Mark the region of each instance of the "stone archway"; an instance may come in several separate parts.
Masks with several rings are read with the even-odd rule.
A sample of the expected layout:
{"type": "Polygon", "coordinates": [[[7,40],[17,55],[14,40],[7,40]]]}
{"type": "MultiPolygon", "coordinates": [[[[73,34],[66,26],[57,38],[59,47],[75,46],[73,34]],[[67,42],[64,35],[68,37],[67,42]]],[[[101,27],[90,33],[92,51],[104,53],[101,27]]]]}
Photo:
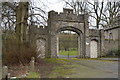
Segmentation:
{"type": "Polygon", "coordinates": [[[81,42],[83,42],[83,35],[82,31],[81,31],[78,29],[74,27],[68,26],[61,28],[57,30],[56,29],[56,33],[57,37],[56,35],[57,40],[56,38],[57,42],[56,40],[57,50],[57,55],[59,52],[59,36],[58,35],[60,31],[65,31],[66,30],[75,32],[78,36],[78,56],[76,57],[82,57],[83,56],[82,52],[83,53],[82,45],[85,45],[81,42]]]}
{"type": "Polygon", "coordinates": [[[45,57],[50,58],[57,58],[57,53],[59,52],[58,48],[59,50],[58,42],[59,38],[58,37],[58,32],[62,31],[63,30],[70,30],[76,32],[79,36],[78,40],[79,50],[79,57],[83,58],[87,57],[87,58],[91,57],[92,58],[96,58],[100,56],[101,46],[100,44],[103,43],[103,36],[101,32],[102,32],[102,31],[94,29],[89,29],[88,20],[88,15],[86,14],[78,14],[80,15],[74,14],[72,9],[63,9],[63,12],[59,13],[54,11],[50,11],[48,14],[48,20],[47,22],[48,24],[49,25],[44,28],[43,27],[37,28],[35,29],[36,33],[34,33],[37,38],[39,38],[41,36],[45,38],[46,40],[45,57]],[[97,39],[94,41],[90,41],[94,39],[95,39],[97,39]],[[93,48],[93,53],[92,51],[93,48]],[[94,53],[96,54],[91,54],[94,53]],[[97,40],[97,42],[95,41],[97,40]]]}
{"type": "MultiPolygon", "coordinates": [[[[43,37],[46,41],[45,50],[45,57],[48,58],[57,58],[57,53],[59,52],[58,47],[59,49],[58,44],[58,32],[64,30],[70,30],[76,32],[79,36],[78,40],[79,42],[78,41],[79,49],[79,56],[82,58],[86,58],[84,57],[89,58],[90,56],[90,52],[91,54],[94,55],[93,53],[89,51],[91,46],[91,50],[92,52],[92,48],[93,49],[95,48],[91,45],[95,45],[96,47],[97,48],[93,51],[97,50],[96,53],[95,51],[95,57],[97,57],[101,56],[101,53],[100,53],[102,49],[104,38],[103,34],[103,30],[89,29],[88,20],[88,14],[78,14],[80,15],[74,14],[72,9],[65,9],[64,7],[63,12],[59,13],[54,11],[50,11],[48,14],[48,18],[47,25],[49,26],[44,27],[34,28],[33,33],[31,30],[32,38],[33,36],[34,37],[36,42],[36,38],[43,37]],[[97,42],[93,41],[90,41],[94,39],[95,39],[97,40],[97,42]]],[[[34,40],[33,38],[32,39],[34,40]]]]}
{"type": "Polygon", "coordinates": [[[98,56],[98,42],[95,40],[91,40],[90,43],[90,58],[97,58],[98,56]]]}
{"type": "Polygon", "coordinates": [[[69,9],[63,9],[63,13],[58,14],[58,13],[54,11],[50,11],[48,17],[48,33],[49,31],[48,38],[48,54],[50,54],[50,57],[57,57],[58,49],[58,35],[57,35],[59,31],[64,30],[70,30],[75,32],[79,35],[79,39],[78,42],[79,40],[78,46],[79,44],[79,53],[80,57],[85,57],[86,55],[86,37],[88,33],[89,35],[88,31],[87,18],[85,15],[86,14],[82,14],[78,15],[73,13],[73,10],[69,9]],[[69,12],[71,13],[68,13],[69,12]]]}

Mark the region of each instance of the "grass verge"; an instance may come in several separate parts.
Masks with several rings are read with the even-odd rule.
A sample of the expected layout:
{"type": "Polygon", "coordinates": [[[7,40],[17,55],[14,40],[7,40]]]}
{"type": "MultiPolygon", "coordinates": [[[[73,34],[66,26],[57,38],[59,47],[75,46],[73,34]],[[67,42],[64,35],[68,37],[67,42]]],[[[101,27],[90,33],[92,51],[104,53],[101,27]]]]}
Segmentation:
{"type": "Polygon", "coordinates": [[[27,77],[28,78],[40,78],[40,75],[36,72],[29,72],[29,73],[27,77]]]}

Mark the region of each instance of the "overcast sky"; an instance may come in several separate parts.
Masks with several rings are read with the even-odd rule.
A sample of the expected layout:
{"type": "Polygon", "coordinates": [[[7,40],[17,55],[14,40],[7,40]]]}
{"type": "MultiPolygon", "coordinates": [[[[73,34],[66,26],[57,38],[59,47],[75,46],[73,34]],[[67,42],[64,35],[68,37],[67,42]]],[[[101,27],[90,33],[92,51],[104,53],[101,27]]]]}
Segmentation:
{"type": "Polygon", "coordinates": [[[37,3],[38,8],[40,6],[41,8],[43,4],[41,4],[41,2],[45,4],[46,8],[46,11],[49,12],[51,10],[53,10],[57,12],[62,12],[63,10],[63,6],[66,4],[61,0],[40,0],[42,1],[38,0],[33,0],[36,5],[37,3]]]}
{"type": "MultiPolygon", "coordinates": [[[[31,0],[34,4],[37,7],[43,8],[43,10],[46,10],[46,12],[48,12],[52,10],[56,11],[56,12],[63,12],[63,7],[65,7],[65,2],[63,0],[31,0]]],[[[95,24],[96,23],[95,20],[93,19],[92,18],[90,19],[92,22],[91,24],[93,25],[93,26],[91,26],[93,28],[93,26],[95,26],[95,24]]],[[[93,2],[94,0],[89,0],[89,2],[93,2]]],[[[98,0],[98,1],[102,1],[102,0],[98,0]]],[[[106,0],[103,1],[106,2],[106,0]]],[[[80,0],[81,1],[81,0],[80,0]]],[[[84,0],[85,1],[85,0],[84,0]]],[[[86,1],[87,1],[87,0],[86,1]]],[[[112,1],[112,0],[111,0],[112,1]]]]}
{"type": "Polygon", "coordinates": [[[51,4],[48,4],[50,8],[48,9],[53,10],[54,10],[58,12],[62,12],[63,10],[63,6],[66,4],[61,0],[49,0],[49,3],[51,4]]]}

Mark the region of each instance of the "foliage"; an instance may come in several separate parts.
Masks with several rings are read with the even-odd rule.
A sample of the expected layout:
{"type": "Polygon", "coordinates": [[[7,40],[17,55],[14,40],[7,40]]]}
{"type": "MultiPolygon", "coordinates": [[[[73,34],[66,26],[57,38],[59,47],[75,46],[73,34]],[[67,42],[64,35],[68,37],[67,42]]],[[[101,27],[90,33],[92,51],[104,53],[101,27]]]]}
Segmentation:
{"type": "Polygon", "coordinates": [[[107,53],[105,56],[106,57],[120,57],[120,48],[118,49],[114,49],[108,52],[107,53]]]}
{"type": "Polygon", "coordinates": [[[3,64],[5,65],[16,64],[20,63],[24,64],[28,63],[31,59],[31,57],[37,57],[36,50],[36,46],[33,44],[27,43],[27,42],[22,44],[17,42],[16,38],[14,34],[9,34],[5,35],[4,33],[3,38],[3,64]],[[17,46],[20,45],[19,47],[17,46]]]}

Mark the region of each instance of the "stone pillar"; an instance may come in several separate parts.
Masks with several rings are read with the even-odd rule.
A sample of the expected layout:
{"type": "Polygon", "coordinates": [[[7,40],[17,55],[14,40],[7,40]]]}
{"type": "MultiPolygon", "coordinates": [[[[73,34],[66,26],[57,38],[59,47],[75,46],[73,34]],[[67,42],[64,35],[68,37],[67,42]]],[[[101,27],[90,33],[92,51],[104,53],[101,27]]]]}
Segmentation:
{"type": "Polygon", "coordinates": [[[48,58],[49,56],[48,50],[49,52],[48,47],[48,34],[46,37],[45,48],[45,58],[48,58]]]}
{"type": "Polygon", "coordinates": [[[53,58],[57,58],[57,36],[56,35],[52,35],[51,38],[51,57],[53,58]]]}
{"type": "Polygon", "coordinates": [[[0,27],[0,80],[2,79],[2,32],[0,27]]]}
{"type": "Polygon", "coordinates": [[[86,41],[86,57],[89,58],[90,58],[90,40],[87,36],[86,41]]]}
{"type": "Polygon", "coordinates": [[[47,45],[46,50],[47,48],[46,54],[46,58],[51,58],[51,37],[50,32],[49,30],[47,37],[47,41],[46,44],[47,42],[46,47],[47,45]]]}
{"type": "Polygon", "coordinates": [[[57,57],[59,53],[59,35],[57,35],[57,57]]]}
{"type": "Polygon", "coordinates": [[[86,48],[85,44],[86,44],[85,36],[84,33],[81,39],[81,49],[82,47],[81,54],[82,52],[81,58],[85,58],[86,52],[86,48]]]}
{"type": "Polygon", "coordinates": [[[89,15],[90,14],[86,13],[84,15],[84,35],[83,33],[84,38],[83,42],[84,44],[83,49],[84,47],[83,52],[84,55],[83,56],[84,58],[88,57],[89,52],[88,48],[89,50],[89,44],[88,46],[89,42],[88,44],[89,39],[87,38],[89,35],[89,22],[88,21],[89,15]],[[86,44],[87,44],[87,45],[86,46],[86,44]]]}
{"type": "Polygon", "coordinates": [[[101,31],[100,37],[101,35],[100,39],[101,37],[100,41],[101,39],[100,43],[101,42],[100,44],[102,45],[100,45],[101,49],[100,47],[101,51],[100,50],[101,54],[100,52],[99,56],[100,57],[105,54],[103,54],[104,52],[104,48],[105,50],[104,43],[105,45],[104,41],[105,39],[104,34],[104,30],[103,29],[99,30],[101,31]]]}
{"type": "MultiPolygon", "coordinates": [[[[118,32],[118,51],[120,48],[120,14],[119,12],[118,19],[118,27],[119,25],[118,32]]],[[[119,76],[119,78],[120,78],[120,77],[119,76]]]]}
{"type": "Polygon", "coordinates": [[[36,58],[32,57],[30,63],[30,71],[32,71],[32,73],[35,69],[35,59],[36,58]]]}
{"type": "Polygon", "coordinates": [[[81,46],[80,35],[78,38],[78,52],[80,58],[81,56],[81,46]]]}
{"type": "MultiPolygon", "coordinates": [[[[2,79],[2,30],[0,26],[0,80],[2,79]]],[[[2,10],[2,3],[0,3],[0,12],[1,10],[2,12],[1,8],[2,10]]],[[[0,23],[2,20],[1,19],[2,17],[1,12],[0,13],[0,23]]]]}
{"type": "Polygon", "coordinates": [[[3,66],[2,77],[4,79],[8,78],[8,67],[7,66],[3,66]]]}

